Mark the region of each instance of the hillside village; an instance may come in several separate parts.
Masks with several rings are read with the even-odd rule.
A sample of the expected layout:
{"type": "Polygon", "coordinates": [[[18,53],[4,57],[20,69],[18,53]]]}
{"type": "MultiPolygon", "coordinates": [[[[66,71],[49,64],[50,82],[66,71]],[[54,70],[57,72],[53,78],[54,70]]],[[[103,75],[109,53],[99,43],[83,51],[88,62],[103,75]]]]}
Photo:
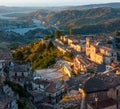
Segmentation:
{"type": "MultiPolygon", "coordinates": [[[[86,35],[64,35],[54,40],[50,38],[46,40],[41,40],[47,43],[51,41],[53,44],[61,54],[65,54],[67,52],[72,53],[74,57],[72,61],[68,61],[61,57],[60,58],[56,58],[56,62],[46,68],[42,69],[32,69],[32,61],[27,62],[23,62],[23,60],[14,60],[12,53],[9,51],[0,50],[0,109],[27,109],[25,108],[34,109],[69,109],[73,108],[78,109],[120,109],[120,47],[119,49],[120,41],[120,36],[108,36],[86,35]]],[[[40,58],[36,57],[38,60],[40,58]]]]}

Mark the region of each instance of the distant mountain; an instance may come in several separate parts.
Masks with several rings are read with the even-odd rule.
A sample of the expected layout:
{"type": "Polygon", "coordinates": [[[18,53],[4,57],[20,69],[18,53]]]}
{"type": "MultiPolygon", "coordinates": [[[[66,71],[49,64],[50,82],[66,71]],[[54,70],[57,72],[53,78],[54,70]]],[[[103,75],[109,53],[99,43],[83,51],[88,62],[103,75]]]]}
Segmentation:
{"type": "Polygon", "coordinates": [[[0,14],[3,13],[5,14],[6,13],[16,12],[14,13],[18,12],[16,13],[22,12],[23,13],[27,12],[31,12],[35,11],[39,9],[39,7],[10,7],[4,6],[0,6],[0,14]]]}
{"type": "Polygon", "coordinates": [[[43,29],[37,28],[39,29],[31,30],[25,33],[25,38],[32,40],[34,40],[37,39],[35,40],[42,38],[47,35],[49,35],[53,33],[51,29],[43,29]]]}
{"type": "Polygon", "coordinates": [[[0,13],[3,13],[8,12],[6,13],[11,12],[22,12],[31,11],[42,10],[40,9],[45,10],[47,10],[56,12],[66,10],[78,10],[89,9],[96,8],[105,7],[116,8],[120,8],[120,2],[113,2],[113,3],[99,4],[92,4],[88,5],[74,6],[67,6],[53,7],[14,7],[0,6],[0,13]]]}
{"type": "MultiPolygon", "coordinates": [[[[6,43],[3,45],[9,44],[20,43],[24,44],[35,40],[46,35],[51,34],[51,32],[53,32],[55,28],[58,29],[65,30],[65,31],[70,29],[71,28],[75,30],[73,31],[77,34],[95,34],[108,33],[112,33],[116,30],[120,30],[120,3],[110,3],[106,4],[98,4],[90,5],[78,6],[74,6],[54,7],[10,7],[0,6],[0,14],[7,13],[7,16],[17,17],[16,21],[18,22],[18,20],[23,21],[25,20],[29,22],[32,22],[32,19],[35,18],[39,19],[47,28],[48,26],[48,30],[42,30],[38,29],[30,31],[25,34],[25,36],[22,36],[14,32],[6,32],[1,30],[0,33],[0,48],[2,48],[1,45],[3,46],[2,42],[3,43],[6,43]]],[[[6,26],[2,20],[1,21],[1,25],[6,26]]],[[[10,25],[12,24],[8,23],[6,24],[10,24],[10,25]]]]}
{"type": "Polygon", "coordinates": [[[53,31],[50,27],[50,30],[49,28],[45,29],[38,29],[40,28],[34,30],[30,30],[23,35],[21,35],[15,32],[11,31],[4,31],[0,30],[0,49],[8,49],[8,47],[12,48],[20,45],[24,45],[28,43],[30,43],[34,41],[39,40],[44,37],[44,36],[49,35],[53,33],[53,31]]]}
{"type": "Polygon", "coordinates": [[[21,43],[23,39],[22,39],[21,35],[11,31],[0,31],[0,42],[4,41],[8,42],[21,41],[21,43]]]}
{"type": "Polygon", "coordinates": [[[79,6],[72,6],[54,7],[8,7],[0,6],[0,13],[3,12],[16,12],[16,13],[11,13],[7,15],[9,16],[18,17],[18,21],[19,19],[22,20],[27,19],[31,21],[31,19],[36,18],[40,20],[43,24],[49,27],[64,29],[68,29],[72,28],[81,33],[90,32],[101,33],[105,33],[112,32],[118,29],[120,29],[119,23],[120,21],[120,2],[116,3],[98,4],[87,5],[79,6]],[[19,12],[26,12],[24,11],[28,12],[28,13],[24,14],[17,14],[18,11],[19,12]],[[30,14],[29,12],[31,11],[32,11],[30,14]]]}
{"type": "MultiPolygon", "coordinates": [[[[113,2],[115,3],[110,3],[100,4],[96,4],[86,5],[80,6],[81,7],[84,9],[89,9],[96,8],[105,7],[116,8],[120,8],[120,2],[113,2]]],[[[77,7],[78,9],[79,6],[77,7]]]]}
{"type": "MultiPolygon", "coordinates": [[[[33,12],[29,14],[27,14],[21,17],[18,18],[21,19],[29,19],[36,18],[40,20],[45,25],[49,27],[52,27],[66,30],[71,28],[75,29],[76,33],[83,33],[81,34],[88,33],[105,33],[114,32],[116,30],[120,30],[120,8],[103,7],[97,8],[86,9],[80,10],[76,7],[77,10],[70,10],[54,11],[41,9],[35,12],[33,12]]],[[[111,5],[109,4],[108,6],[112,6],[116,7],[119,5],[111,4],[111,5]]],[[[87,6],[91,7],[89,6],[93,7],[96,5],[89,5],[87,6]]],[[[102,5],[97,5],[100,6],[102,5]]]]}
{"type": "Polygon", "coordinates": [[[120,8],[115,8],[103,7],[101,8],[96,8],[84,10],[67,10],[54,13],[49,13],[51,14],[46,15],[46,17],[44,17],[44,21],[46,22],[46,25],[54,27],[57,27],[63,29],[68,29],[72,28],[75,29],[79,30],[78,29],[82,32],[87,32],[89,31],[97,33],[101,33],[112,32],[118,29],[120,29],[120,8]],[[94,29],[96,30],[93,30],[94,29]]]}
{"type": "Polygon", "coordinates": [[[105,7],[116,8],[120,8],[120,2],[113,2],[115,3],[111,3],[99,4],[92,4],[88,5],[74,6],[67,6],[55,7],[51,7],[47,8],[47,6],[45,9],[54,11],[58,12],[56,11],[70,10],[78,10],[89,9],[98,8],[105,7]]]}

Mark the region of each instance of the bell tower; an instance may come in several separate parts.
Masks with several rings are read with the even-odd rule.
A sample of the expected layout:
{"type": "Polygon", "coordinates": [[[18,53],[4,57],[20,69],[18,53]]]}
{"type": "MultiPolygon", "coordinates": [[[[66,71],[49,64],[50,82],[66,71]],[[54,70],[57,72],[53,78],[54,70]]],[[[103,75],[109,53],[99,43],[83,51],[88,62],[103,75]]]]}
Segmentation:
{"type": "Polygon", "coordinates": [[[90,38],[88,36],[86,39],[86,56],[88,56],[89,58],[90,54],[90,38]]]}

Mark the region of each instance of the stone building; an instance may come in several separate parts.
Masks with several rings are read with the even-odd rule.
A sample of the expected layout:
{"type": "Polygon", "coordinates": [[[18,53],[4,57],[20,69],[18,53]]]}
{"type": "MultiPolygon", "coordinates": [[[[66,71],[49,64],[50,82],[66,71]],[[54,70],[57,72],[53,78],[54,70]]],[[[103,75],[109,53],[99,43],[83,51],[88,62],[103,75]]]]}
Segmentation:
{"type": "Polygon", "coordinates": [[[95,40],[91,40],[91,38],[87,37],[86,40],[86,57],[87,55],[90,59],[91,60],[99,64],[106,63],[104,64],[109,64],[113,62],[116,62],[117,60],[117,51],[113,49],[112,48],[105,45],[103,45],[99,42],[95,42],[95,40]]]}
{"type": "Polygon", "coordinates": [[[49,101],[49,103],[53,104],[57,103],[61,100],[63,95],[64,95],[65,91],[65,87],[64,86],[60,81],[56,82],[55,81],[53,82],[54,81],[45,80],[38,78],[40,79],[35,79],[32,83],[33,90],[38,90],[39,92],[40,94],[40,92],[46,95],[49,101]]]}
{"type": "Polygon", "coordinates": [[[11,89],[12,88],[7,85],[4,85],[4,84],[0,86],[0,109],[18,109],[18,103],[17,105],[18,95],[14,93],[15,92],[11,89]]]}
{"type": "MultiPolygon", "coordinates": [[[[84,99],[84,104],[87,108],[88,109],[119,109],[119,106],[118,97],[120,93],[119,90],[118,92],[119,86],[117,90],[117,88],[114,88],[117,86],[112,86],[112,87],[108,84],[106,83],[102,80],[98,78],[94,77],[93,77],[88,80],[86,82],[84,86],[84,90],[86,94],[85,98],[84,99]]],[[[81,105],[82,107],[82,104],[81,105]]]]}

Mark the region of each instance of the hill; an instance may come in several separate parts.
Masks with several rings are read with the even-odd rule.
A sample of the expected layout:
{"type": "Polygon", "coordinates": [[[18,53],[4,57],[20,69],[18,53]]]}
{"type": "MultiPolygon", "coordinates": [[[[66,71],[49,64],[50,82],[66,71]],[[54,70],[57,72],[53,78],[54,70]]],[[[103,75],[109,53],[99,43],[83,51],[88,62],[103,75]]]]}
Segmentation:
{"type": "Polygon", "coordinates": [[[4,6],[0,6],[0,13],[16,12],[23,12],[21,13],[26,12],[31,12],[39,10],[47,10],[56,12],[66,10],[77,10],[90,9],[95,8],[106,7],[115,8],[119,8],[120,6],[120,2],[112,2],[114,3],[110,3],[98,4],[91,4],[87,5],[73,6],[66,6],[52,7],[12,7],[4,6]]]}
{"type": "Polygon", "coordinates": [[[15,47],[24,43],[24,40],[21,36],[21,35],[14,32],[9,31],[11,32],[7,31],[0,31],[0,49],[8,49],[8,47],[12,46],[13,47],[14,46],[15,47]]]}
{"type": "Polygon", "coordinates": [[[98,4],[94,4],[81,6],[82,8],[87,9],[97,8],[104,7],[117,8],[119,8],[120,6],[120,2],[112,2],[114,3],[110,3],[98,4]]]}
{"type": "MultiPolygon", "coordinates": [[[[21,10],[34,10],[34,12],[18,15],[16,16],[18,17],[17,20],[23,20],[25,19],[29,21],[30,20],[34,18],[36,18],[40,20],[46,26],[51,28],[51,27],[64,30],[68,30],[71,28],[73,28],[75,32],[75,33],[84,34],[94,34],[105,33],[114,32],[115,30],[119,30],[120,28],[119,23],[120,25],[120,4],[119,2],[117,3],[98,4],[87,5],[79,6],[71,6],[53,7],[48,7],[26,8],[14,7],[10,7],[7,9],[15,10],[15,9],[20,11],[21,10]],[[36,12],[35,9],[38,9],[36,12]]],[[[0,7],[0,8],[5,9],[7,7],[0,7]]],[[[13,16],[14,16],[14,14],[10,15],[13,16]]]]}
{"type": "Polygon", "coordinates": [[[68,6],[54,7],[49,7],[43,8],[49,10],[56,12],[66,10],[81,10],[88,9],[99,8],[104,7],[115,8],[119,8],[120,6],[120,2],[112,2],[114,3],[110,3],[98,4],[92,4],[86,5],[82,5],[78,6],[80,5],[76,6],[68,6]]]}
{"type": "MultiPolygon", "coordinates": [[[[112,33],[117,30],[120,30],[120,3],[109,3],[107,4],[98,4],[79,6],[73,6],[53,7],[10,7],[0,6],[0,13],[7,13],[7,16],[13,16],[17,17],[16,21],[23,21],[22,26],[23,24],[24,23],[26,27],[28,25],[23,22],[27,19],[28,23],[30,22],[35,18],[40,20],[42,24],[43,24],[48,28],[44,30],[42,29],[40,29],[32,30],[28,32],[23,36],[13,32],[6,32],[1,29],[0,34],[0,48],[7,48],[10,44],[14,45],[25,44],[39,39],[45,35],[53,34],[54,29],[58,29],[67,31],[71,28],[74,29],[74,33],[77,34],[97,34],[106,33],[104,34],[112,33]]],[[[13,21],[10,22],[1,20],[1,27],[4,26],[8,27],[8,25],[13,25],[13,26],[17,24],[19,26],[18,24],[13,22],[13,21]]]]}
{"type": "Polygon", "coordinates": [[[12,7],[4,6],[0,6],[0,13],[5,13],[3,14],[8,13],[12,13],[17,12],[17,13],[21,12],[22,13],[35,11],[39,9],[39,7],[12,7]]]}
{"type": "MultiPolygon", "coordinates": [[[[21,19],[29,19],[36,18],[38,19],[48,27],[53,27],[59,29],[69,30],[71,28],[75,29],[75,33],[84,34],[92,34],[90,33],[94,34],[114,32],[116,30],[120,30],[120,8],[110,8],[113,7],[118,6],[117,4],[112,4],[106,5],[104,4],[103,6],[111,6],[111,7],[107,7],[93,8],[95,6],[101,6],[103,5],[88,5],[88,7],[92,7],[89,9],[85,9],[79,10],[79,6],[74,7],[74,10],[73,8],[69,9],[68,7],[65,8],[69,10],[65,10],[64,11],[65,7],[61,8],[61,10],[54,12],[56,11],[46,10],[39,10],[35,12],[33,12],[29,14],[27,14],[21,17],[18,18],[21,19]]],[[[61,7],[57,8],[60,9],[60,8],[61,7]]]]}
{"type": "Polygon", "coordinates": [[[45,24],[53,27],[57,27],[61,29],[68,29],[72,28],[78,30],[79,28],[80,33],[88,32],[89,31],[97,33],[105,33],[112,32],[116,30],[120,29],[120,8],[115,8],[104,7],[100,8],[96,8],[85,10],[67,10],[54,13],[51,13],[46,16],[44,20],[47,23],[45,24]],[[92,29],[96,29],[95,31],[92,29]]]}
{"type": "Polygon", "coordinates": [[[17,48],[13,54],[14,58],[14,60],[20,60],[20,61],[22,60],[26,62],[32,62],[32,65],[33,69],[49,68],[47,67],[50,66],[56,62],[56,59],[60,58],[60,59],[62,58],[68,61],[72,61],[73,59],[73,54],[69,52],[64,53],[64,54],[58,50],[56,46],[53,44],[51,40],[38,40],[26,45],[27,46],[24,46],[17,48]]]}

